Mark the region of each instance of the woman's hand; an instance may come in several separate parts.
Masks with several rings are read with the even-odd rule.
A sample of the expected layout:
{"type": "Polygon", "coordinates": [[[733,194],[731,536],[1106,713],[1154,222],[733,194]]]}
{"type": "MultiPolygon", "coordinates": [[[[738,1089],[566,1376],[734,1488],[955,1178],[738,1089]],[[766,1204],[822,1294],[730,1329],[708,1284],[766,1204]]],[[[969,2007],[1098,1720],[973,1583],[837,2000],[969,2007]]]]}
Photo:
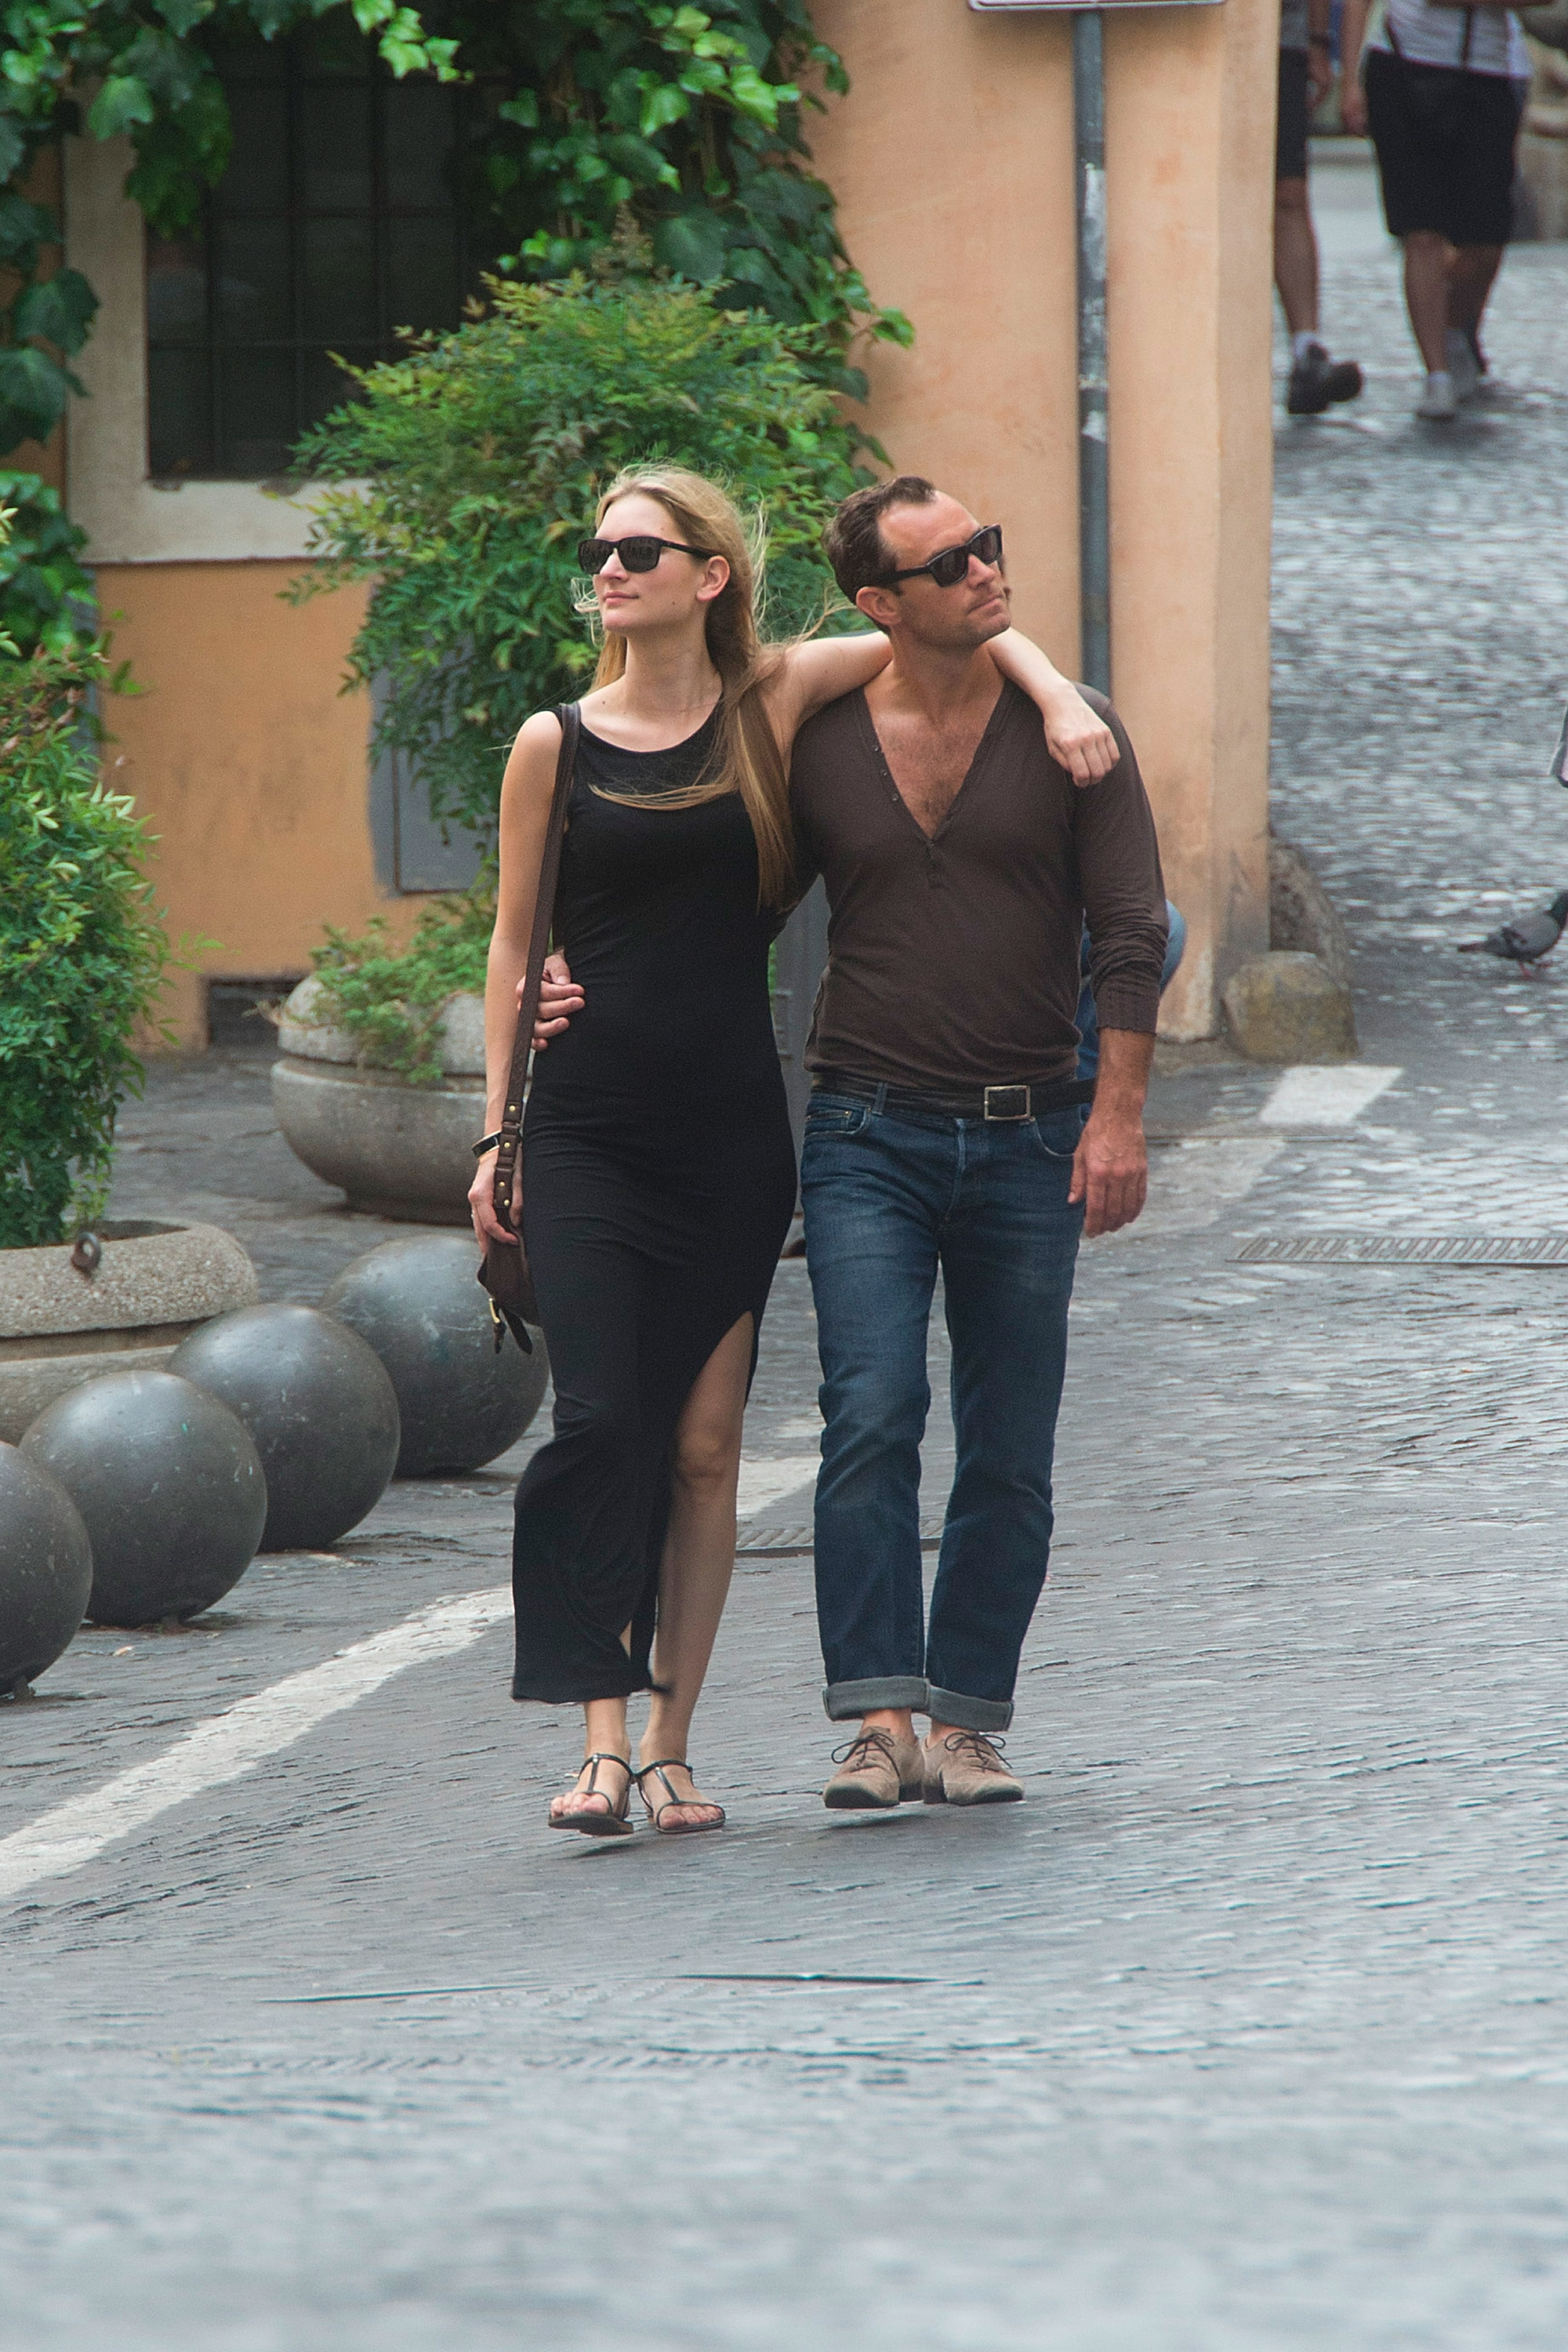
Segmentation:
{"type": "MultiPolygon", "coordinates": [[[[500,1150],[496,1148],[488,1152],[479,1163],[468,1194],[473,1230],[481,1250],[486,1250],[493,1241],[517,1246],[517,1234],[501,1223],[496,1216],[493,1199],[495,1169],[500,1150]]],[[[518,1188],[514,1182],[511,1213],[514,1225],[521,1225],[521,1202],[518,1188]]]]}
{"type": "Polygon", "coordinates": [[[1340,110],[1342,123],[1345,131],[1353,136],[1365,136],[1368,126],[1368,113],[1365,91],[1359,79],[1347,74],[1342,78],[1340,94],[1340,110]]]}
{"type": "MultiPolygon", "coordinates": [[[[573,981],[564,955],[559,950],[552,950],[545,960],[531,1042],[535,1053],[544,1050],[551,1037],[565,1029],[585,1003],[584,990],[573,981]]],[[[519,1016],[523,983],[518,985],[519,1016]]]]}
{"type": "Polygon", "coordinates": [[[1083,786],[1098,781],[1116,766],[1120,754],[1115,736],[1037,646],[1012,627],[986,642],[985,649],[1002,676],[1025,692],[1041,712],[1048,751],[1076,785],[1083,786]]]}
{"type": "Polygon", "coordinates": [[[1064,683],[1065,691],[1042,706],[1047,750],[1077,786],[1083,786],[1100,780],[1115,767],[1121,755],[1114,734],[1070,685],[1064,683]]]}

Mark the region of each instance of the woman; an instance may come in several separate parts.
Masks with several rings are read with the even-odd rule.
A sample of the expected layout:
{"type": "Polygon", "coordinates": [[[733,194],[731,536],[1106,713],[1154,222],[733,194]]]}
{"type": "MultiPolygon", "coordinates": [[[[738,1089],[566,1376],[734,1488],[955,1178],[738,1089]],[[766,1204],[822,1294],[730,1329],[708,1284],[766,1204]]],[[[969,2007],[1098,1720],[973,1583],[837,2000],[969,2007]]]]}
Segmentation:
{"type": "MultiPolygon", "coordinates": [[[[552,1801],[551,1825],[597,1835],[626,1834],[634,1783],[654,1826],[667,1832],[719,1829],[725,1813],[699,1792],[686,1760],[688,1735],[732,1572],[742,1423],[763,1307],[795,1204],[796,1174],[768,996],[768,947],[794,895],[786,776],[795,731],[814,711],[876,675],[889,655],[877,634],[763,648],[756,635],[754,572],[740,515],[723,491],[681,468],[656,467],[622,475],[605,494],[583,552],[605,636],[594,688],[585,698],[554,919],[575,980],[592,991],[593,1016],[574,1020],[536,1070],[524,1124],[521,1220],[556,1389],[554,1434],[528,1466],[518,1491],[513,1576],[518,1633],[513,1697],[584,1705],[586,1754],[574,1788],[552,1801]],[[652,1691],[639,1771],[630,1766],[626,1699],[652,1691]]],[[[560,719],[541,712],[521,730],[503,778],[500,825],[500,881],[487,990],[488,1125],[500,1118],[561,738],[560,719]]],[[[1009,631],[997,664],[1051,713],[1054,732],[1098,773],[1100,723],[1037,651],[1009,631]]],[[[493,1151],[480,1162],[470,1197],[479,1238],[509,1240],[493,1215],[493,1151]]]]}

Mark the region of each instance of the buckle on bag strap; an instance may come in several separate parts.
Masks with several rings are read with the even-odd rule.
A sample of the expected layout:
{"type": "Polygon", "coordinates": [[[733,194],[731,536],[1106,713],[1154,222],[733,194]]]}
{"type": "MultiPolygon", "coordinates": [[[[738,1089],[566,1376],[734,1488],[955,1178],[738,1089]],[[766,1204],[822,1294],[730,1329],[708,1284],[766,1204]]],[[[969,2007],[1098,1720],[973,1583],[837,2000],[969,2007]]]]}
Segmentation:
{"type": "Polygon", "coordinates": [[[1024,1121],[1031,1117],[1031,1088],[1026,1085],[987,1086],[984,1090],[984,1118],[988,1121],[1024,1121]]]}

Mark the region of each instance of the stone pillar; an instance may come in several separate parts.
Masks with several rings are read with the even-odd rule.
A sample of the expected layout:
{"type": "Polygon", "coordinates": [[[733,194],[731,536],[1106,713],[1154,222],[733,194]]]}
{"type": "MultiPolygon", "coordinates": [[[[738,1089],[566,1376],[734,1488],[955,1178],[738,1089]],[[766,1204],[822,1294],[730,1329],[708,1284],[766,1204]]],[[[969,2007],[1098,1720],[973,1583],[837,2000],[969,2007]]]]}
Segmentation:
{"type": "MultiPolygon", "coordinates": [[[[1187,961],[1163,1008],[1167,1034],[1194,1038],[1217,1030],[1219,989],[1237,964],[1268,946],[1268,561],[1271,482],[1270,286],[1277,12],[1268,0],[1221,0],[1221,5],[1113,9],[1106,26],[1111,549],[1112,692],[1133,737],[1159,821],[1169,889],[1191,926],[1187,961]]],[[[1068,670],[1078,661],[1075,310],[1070,26],[1065,13],[976,14],[959,0],[816,0],[817,30],[844,55],[853,86],[812,131],[817,169],[837,193],[845,243],[879,300],[906,310],[917,331],[912,352],[874,347],[870,423],[898,469],[928,473],[1005,531],[1017,620],[1068,670]]]]}

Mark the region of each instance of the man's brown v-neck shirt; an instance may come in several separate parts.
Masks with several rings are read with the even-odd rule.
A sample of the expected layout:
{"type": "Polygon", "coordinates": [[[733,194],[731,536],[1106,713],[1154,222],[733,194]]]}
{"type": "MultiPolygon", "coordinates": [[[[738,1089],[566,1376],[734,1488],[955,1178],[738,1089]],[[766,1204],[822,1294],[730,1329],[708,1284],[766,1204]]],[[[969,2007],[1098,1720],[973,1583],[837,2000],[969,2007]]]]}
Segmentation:
{"type": "Polygon", "coordinates": [[[1115,734],[1121,757],[1100,782],[1077,788],[1047,751],[1040,712],[1017,688],[1005,685],[956,798],[929,840],[898,791],[861,691],[842,698],[803,726],[795,743],[790,786],[802,888],[820,871],[830,900],[829,963],[817,1003],[806,1066],[931,1094],[1005,1083],[1051,1084],[1075,1076],[1080,933],[1086,919],[1092,937],[1091,971],[1100,1027],[1154,1032],[1167,933],[1164,890],[1152,816],[1125,729],[1103,697],[1086,697],[1115,734]]]}

